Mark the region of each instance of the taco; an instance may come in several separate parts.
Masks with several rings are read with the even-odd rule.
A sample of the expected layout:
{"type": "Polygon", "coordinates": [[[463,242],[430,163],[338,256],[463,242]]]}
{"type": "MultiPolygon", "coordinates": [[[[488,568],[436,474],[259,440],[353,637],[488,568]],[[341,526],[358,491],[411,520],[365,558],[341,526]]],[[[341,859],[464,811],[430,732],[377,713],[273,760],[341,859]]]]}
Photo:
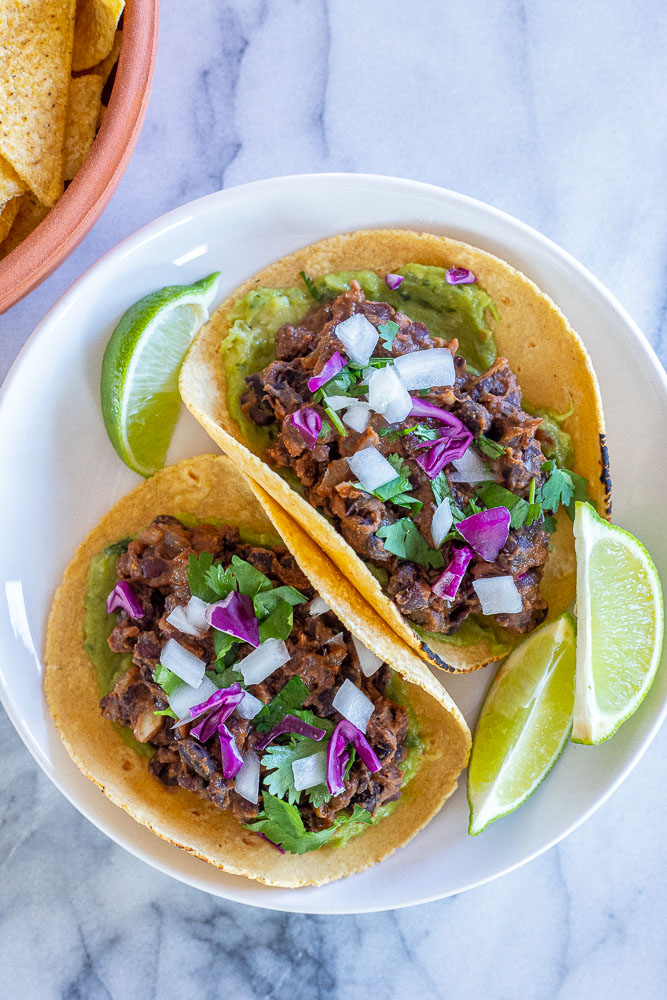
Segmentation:
{"type": "Polygon", "coordinates": [[[554,303],[525,276],[491,254],[445,237],[388,229],[335,236],[295,252],[261,271],[230,295],[193,343],[181,373],[181,393],[188,407],[218,445],[270,496],[263,503],[273,518],[276,502],[309,533],[386,622],[428,662],[459,673],[499,659],[546,617],[559,616],[575,597],[575,563],[571,519],[575,500],[588,498],[605,517],[610,513],[610,490],[601,403],[595,375],[583,344],[554,303]]]}
{"type": "Polygon", "coordinates": [[[163,470],[119,501],[79,547],[56,594],[47,626],[45,692],[58,732],[75,764],[114,802],[161,837],[220,868],[276,886],[318,885],[356,872],[384,858],[413,837],[452,793],[469,754],[470,734],[460,712],[424,664],[386,626],[296,524],[289,526],[298,556],[285,547],[236,466],[227,457],[202,456],[163,470]]]}

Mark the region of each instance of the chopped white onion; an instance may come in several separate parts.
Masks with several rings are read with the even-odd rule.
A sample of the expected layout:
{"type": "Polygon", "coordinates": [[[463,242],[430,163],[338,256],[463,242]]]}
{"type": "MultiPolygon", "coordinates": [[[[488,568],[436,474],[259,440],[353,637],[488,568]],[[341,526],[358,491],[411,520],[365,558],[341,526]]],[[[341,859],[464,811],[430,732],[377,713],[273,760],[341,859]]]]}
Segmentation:
{"type": "Polygon", "coordinates": [[[244,697],[238,705],[236,709],[237,714],[240,718],[247,719],[253,719],[261,710],[264,706],[263,702],[248,692],[245,692],[244,697]]]}
{"type": "Polygon", "coordinates": [[[351,401],[351,397],[340,395],[333,395],[325,397],[324,405],[329,407],[335,411],[338,411],[349,406],[351,401]]]}
{"type": "Polygon", "coordinates": [[[343,417],[343,423],[350,427],[351,429],[360,433],[364,431],[368,425],[370,418],[370,408],[367,402],[359,400],[351,404],[346,411],[343,417]]]}
{"type": "Polygon", "coordinates": [[[362,672],[367,678],[375,674],[384,661],[376,655],[354,636],[352,636],[352,641],[358,657],[362,672]]]}
{"type": "Polygon", "coordinates": [[[325,645],[333,642],[338,642],[345,639],[342,631],[327,639],[325,645]]]}
{"type": "Polygon", "coordinates": [[[483,481],[493,481],[494,477],[493,473],[486,465],[477,453],[469,446],[462,458],[453,460],[452,463],[455,471],[450,474],[450,479],[455,482],[475,483],[483,481]]]}
{"type": "Polygon", "coordinates": [[[176,606],[169,615],[166,620],[182,633],[201,638],[208,632],[210,627],[205,618],[205,610],[208,605],[200,599],[193,596],[186,606],[176,606]]]}
{"type": "Polygon", "coordinates": [[[170,707],[177,715],[179,720],[190,721],[189,711],[194,705],[203,704],[218,689],[210,678],[205,676],[197,688],[185,683],[178,686],[168,697],[170,707]]]}
{"type": "Polygon", "coordinates": [[[343,716],[365,734],[368,723],[374,709],[373,702],[357,687],[347,678],[337,691],[332,703],[333,707],[343,716]]]}
{"type": "Polygon", "coordinates": [[[481,578],[473,581],[473,587],[480,601],[482,608],[482,613],[486,615],[503,614],[514,614],[522,611],[522,598],[511,575],[481,578]]]}
{"type": "Polygon", "coordinates": [[[421,390],[436,387],[453,385],[455,380],[455,371],[453,357],[449,350],[445,348],[435,348],[433,349],[413,352],[399,356],[395,362],[396,371],[406,389],[413,390],[421,390]]]}
{"type": "Polygon", "coordinates": [[[343,344],[350,359],[359,364],[367,364],[379,338],[378,330],[361,313],[356,313],[335,327],[334,333],[343,344]]]}
{"type": "Polygon", "coordinates": [[[264,642],[238,663],[238,669],[242,672],[245,685],[252,685],[261,683],[273,672],[289,660],[290,656],[284,641],[272,638],[264,642]]]}
{"type": "Polygon", "coordinates": [[[406,388],[402,383],[392,364],[375,370],[368,380],[369,389],[368,396],[371,409],[384,415],[386,420],[390,423],[396,423],[405,420],[413,406],[413,402],[406,388]]]}
{"type": "Polygon", "coordinates": [[[318,595],[310,602],[309,614],[314,617],[325,613],[326,612],[331,610],[324,600],[318,595]]]}
{"type": "Polygon", "coordinates": [[[160,659],[160,663],[188,684],[194,688],[198,688],[204,677],[206,665],[203,660],[187,650],[174,639],[169,639],[163,648],[160,659]]]}
{"type": "Polygon", "coordinates": [[[451,506],[449,499],[446,496],[436,509],[433,515],[431,525],[431,534],[435,547],[439,548],[452,525],[453,521],[451,506]]]}
{"type": "Polygon", "coordinates": [[[347,457],[347,461],[351,470],[361,483],[364,489],[370,492],[397,478],[397,473],[394,468],[374,446],[369,446],[347,457]]]}
{"type": "Polygon", "coordinates": [[[260,765],[257,755],[253,750],[248,750],[243,757],[244,764],[236,775],[234,789],[236,793],[251,803],[257,803],[259,791],[260,765]]]}
{"type": "Polygon", "coordinates": [[[327,756],[325,752],[318,752],[300,759],[295,760],[292,764],[292,769],[294,777],[294,788],[298,791],[310,788],[319,784],[326,783],[327,763],[327,756]]]}

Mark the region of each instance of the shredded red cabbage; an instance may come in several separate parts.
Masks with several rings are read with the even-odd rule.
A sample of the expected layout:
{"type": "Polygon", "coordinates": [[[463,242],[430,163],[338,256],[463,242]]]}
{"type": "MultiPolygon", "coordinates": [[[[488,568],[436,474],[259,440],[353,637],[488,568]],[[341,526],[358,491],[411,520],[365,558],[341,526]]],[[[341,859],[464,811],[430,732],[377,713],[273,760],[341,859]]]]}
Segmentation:
{"type": "Polygon", "coordinates": [[[219,727],[219,735],[221,750],[223,776],[227,779],[235,777],[241,769],[244,762],[233,735],[223,722],[219,727]]]}
{"type": "Polygon", "coordinates": [[[320,415],[314,408],[306,406],[292,413],[290,417],[290,422],[296,427],[307,446],[312,450],[315,448],[322,425],[322,420],[320,415]]]}
{"type": "Polygon", "coordinates": [[[311,725],[301,720],[294,715],[288,714],[257,743],[253,746],[256,751],[261,751],[265,749],[267,745],[279,736],[288,733],[293,733],[310,738],[316,741],[320,741],[325,736],[325,730],[311,725]]]}
{"type": "Polygon", "coordinates": [[[415,455],[415,461],[421,466],[428,477],[433,480],[443,469],[445,465],[454,460],[462,458],[469,446],[473,437],[472,433],[466,430],[465,433],[457,434],[447,437],[442,437],[432,441],[423,442],[419,447],[429,449],[426,454],[415,455]]]}
{"type": "Polygon", "coordinates": [[[192,728],[191,735],[204,743],[213,736],[219,726],[227,720],[243,698],[245,693],[238,682],[230,687],[216,691],[206,702],[192,707],[190,713],[193,720],[200,715],[209,713],[197,726],[192,728]]]}
{"type": "Polygon", "coordinates": [[[271,840],[264,834],[258,831],[255,831],[257,836],[259,837],[283,854],[287,853],[286,852],[285,848],[271,840]]]}
{"type": "Polygon", "coordinates": [[[249,643],[255,647],[259,646],[259,637],[258,622],[251,598],[247,595],[232,591],[225,599],[208,606],[205,613],[206,620],[212,627],[232,635],[238,639],[249,643]]]}
{"type": "Polygon", "coordinates": [[[134,593],[130,585],[127,581],[118,581],[106,599],[106,610],[109,614],[120,608],[126,611],[130,618],[135,619],[144,617],[144,610],[139,600],[134,593]]]}
{"type": "Polygon", "coordinates": [[[476,283],[476,277],[473,272],[466,268],[451,268],[446,271],[446,281],[451,285],[476,283]]]}
{"type": "Polygon", "coordinates": [[[339,352],[335,352],[324,365],[319,374],[308,379],[308,389],[313,393],[319,389],[338,374],[345,366],[346,360],[339,352]]]}
{"type": "Polygon", "coordinates": [[[458,532],[485,561],[492,562],[496,560],[508,537],[511,518],[510,511],[505,507],[496,507],[475,514],[457,523],[456,527],[458,532]]]}
{"type": "Polygon", "coordinates": [[[473,550],[469,546],[452,547],[452,559],[447,567],[431,588],[432,592],[441,599],[454,600],[469,563],[474,556],[473,550]]]}
{"type": "Polygon", "coordinates": [[[344,789],[344,774],[350,756],[346,751],[348,743],[352,744],[364,765],[373,773],[381,769],[380,761],[362,732],[348,720],[342,719],[335,728],[330,741],[327,753],[327,785],[332,795],[340,794],[344,789]]]}
{"type": "Polygon", "coordinates": [[[470,433],[465,425],[461,420],[448,411],[422,398],[411,396],[412,402],[412,407],[408,416],[411,417],[430,417],[450,427],[454,430],[461,433],[470,433]]]}
{"type": "Polygon", "coordinates": [[[385,276],[385,280],[386,284],[391,290],[395,290],[403,283],[404,277],[400,275],[393,273],[387,273],[385,276]]]}

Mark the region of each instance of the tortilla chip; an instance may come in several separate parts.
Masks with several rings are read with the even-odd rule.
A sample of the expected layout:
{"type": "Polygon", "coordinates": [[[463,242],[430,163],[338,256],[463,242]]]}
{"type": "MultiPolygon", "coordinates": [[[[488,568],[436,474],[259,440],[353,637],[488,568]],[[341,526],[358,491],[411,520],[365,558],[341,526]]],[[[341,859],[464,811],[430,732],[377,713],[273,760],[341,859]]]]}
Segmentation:
{"type": "Polygon", "coordinates": [[[417,717],[424,750],[418,771],[404,790],[394,812],[340,848],[326,847],[301,856],[283,855],[242,826],[227,812],[181,788],[168,789],[148,772],[146,758],[136,754],[100,712],[98,679],[83,647],[84,606],[91,557],[119,538],[138,533],[159,513],[189,513],[204,519],[214,517],[257,531],[276,531],[255,499],[244,476],[226,456],[200,456],[160,471],[119,501],[79,547],[56,594],[48,623],[45,656],[45,694],[59,734],[75,764],[114,802],[162,838],[228,872],[246,876],[274,886],[291,887],[320,884],[358,872],[389,856],[396,848],[407,843],[438,810],[455,789],[470,750],[470,733],[457,707],[423,663],[419,661],[373,611],[294,522],[285,521],[300,567],[319,586],[321,595],[346,626],[405,679],[409,699],[417,717]]]}
{"type": "Polygon", "coordinates": [[[100,110],[103,85],[102,77],[95,74],[89,74],[70,80],[70,97],[68,106],[63,154],[63,172],[65,181],[73,179],[83,164],[96,135],[98,117],[100,110]]]}
{"type": "Polygon", "coordinates": [[[31,234],[48,213],[50,209],[46,206],[42,205],[31,192],[27,192],[17,200],[20,204],[13,224],[6,238],[0,246],[0,260],[4,258],[31,234]]]}
{"type": "MultiPolygon", "coordinates": [[[[498,307],[501,322],[491,322],[498,347],[498,356],[507,358],[526,397],[535,405],[563,412],[573,400],[574,412],[563,426],[572,436],[575,452],[574,470],[588,479],[592,498],[600,514],[608,517],[610,511],[603,414],[596,377],[582,341],[554,303],[525,276],[492,254],[450,238],[404,230],[378,230],[334,236],[290,254],[256,274],[228,297],[192,344],[181,370],[180,389],[186,405],[215,442],[316,540],[343,575],[350,579],[370,604],[410,647],[433,665],[455,672],[476,669],[503,656],[486,639],[471,646],[458,646],[442,641],[423,641],[342,535],[246,444],[239,427],[227,409],[225,373],[219,346],[228,331],[226,315],[235,301],[257,287],[287,287],[298,284],[300,271],[313,275],[367,268],[383,275],[411,262],[447,267],[458,266],[470,268],[498,307]]],[[[551,537],[552,549],[540,587],[549,605],[549,619],[559,616],[575,597],[576,572],[572,523],[561,509],[557,519],[558,530],[551,537]]]]}
{"type": "Polygon", "coordinates": [[[107,58],[113,50],[117,25],[124,8],[124,0],[78,0],[76,12],[72,69],[76,71],[90,69],[107,58]]]}
{"type": "Polygon", "coordinates": [[[101,127],[107,110],[107,106],[103,104],[100,104],[97,119],[96,128],[98,132],[101,127]]]}
{"type": "Polygon", "coordinates": [[[111,73],[119,58],[122,42],[122,29],[115,32],[113,45],[111,51],[105,59],[85,71],[77,71],[73,74],[75,77],[81,75],[85,72],[93,73],[101,77],[105,85],[111,73]]]}
{"type": "Polygon", "coordinates": [[[0,36],[2,40],[0,51],[0,152],[42,203],[52,206],[63,191],[62,153],[71,66],[75,0],[0,0],[0,36]]]}
{"type": "Polygon", "coordinates": [[[4,204],[0,209],[0,245],[10,231],[21,203],[21,196],[12,199],[4,204]]]}
{"type": "Polygon", "coordinates": [[[14,198],[22,194],[26,189],[26,185],[21,179],[16,172],[7,162],[4,158],[0,156],[0,204],[4,205],[14,198]]]}

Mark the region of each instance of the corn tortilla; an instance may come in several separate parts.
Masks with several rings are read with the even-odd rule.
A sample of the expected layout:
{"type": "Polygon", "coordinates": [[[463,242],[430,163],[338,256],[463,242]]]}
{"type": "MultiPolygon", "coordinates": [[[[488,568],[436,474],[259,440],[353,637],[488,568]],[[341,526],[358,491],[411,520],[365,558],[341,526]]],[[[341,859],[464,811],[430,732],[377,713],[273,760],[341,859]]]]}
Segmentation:
{"type": "MultiPolygon", "coordinates": [[[[367,601],[410,647],[432,664],[456,672],[475,669],[500,657],[486,640],[465,647],[439,642],[424,642],[381,589],[381,585],[335,528],[246,445],[236,421],[228,413],[225,376],[219,345],[228,332],[227,313],[236,300],[257,287],[286,287],[298,284],[300,270],[314,276],[333,272],[366,269],[385,274],[410,263],[471,269],[500,312],[500,322],[490,321],[500,356],[507,358],[526,397],[535,405],[563,413],[572,399],[574,411],[563,427],[571,434],[575,451],[574,470],[588,479],[592,498],[600,514],[610,515],[609,479],[604,438],[604,421],[597,380],[583,343],[558,308],[530,279],[497,257],[462,242],[435,235],[404,230],[378,230],[334,236],[292,253],[259,272],[234,291],[223,303],[192,344],[181,371],[180,388],[185,404],[216,443],[317,541],[341,573],[351,580],[367,601]]],[[[574,600],[576,577],[572,525],[562,509],[557,517],[558,531],[550,538],[553,549],[545,568],[541,589],[549,605],[549,619],[560,615],[574,600]]]]}
{"type": "Polygon", "coordinates": [[[72,180],[80,169],[84,162],[96,135],[98,118],[100,114],[103,80],[100,75],[88,74],[70,80],[70,94],[67,113],[63,158],[63,171],[65,180],[72,180]]]}
{"type": "Polygon", "coordinates": [[[76,71],[90,69],[106,59],[113,49],[118,22],[124,7],[124,0],[77,0],[72,68],[76,71]]]}
{"type": "Polygon", "coordinates": [[[63,191],[62,154],[72,57],[75,0],[0,0],[0,141],[0,153],[44,205],[52,206],[63,191]]]}
{"type": "Polygon", "coordinates": [[[472,739],[459,710],[427,668],[381,620],[298,525],[285,519],[285,538],[303,570],[346,626],[406,680],[410,701],[418,719],[425,750],[418,771],[405,790],[393,813],[340,848],[327,847],[302,856],[284,855],[241,826],[234,817],[184,789],[167,789],[147,771],[145,758],[137,756],[100,712],[97,677],[83,647],[83,622],[90,558],[110,543],[141,531],[158,513],[190,513],[200,518],[215,517],[258,531],[276,531],[251,492],[246,479],[230,459],[220,456],[200,456],[163,470],[120,500],[80,545],[55,596],[48,623],[45,654],[45,694],[58,732],[73,761],[110,799],[159,836],[229,873],[241,874],[273,886],[292,887],[320,884],[358,872],[387,857],[416,834],[456,788],[458,776],[467,761],[472,739]]]}

